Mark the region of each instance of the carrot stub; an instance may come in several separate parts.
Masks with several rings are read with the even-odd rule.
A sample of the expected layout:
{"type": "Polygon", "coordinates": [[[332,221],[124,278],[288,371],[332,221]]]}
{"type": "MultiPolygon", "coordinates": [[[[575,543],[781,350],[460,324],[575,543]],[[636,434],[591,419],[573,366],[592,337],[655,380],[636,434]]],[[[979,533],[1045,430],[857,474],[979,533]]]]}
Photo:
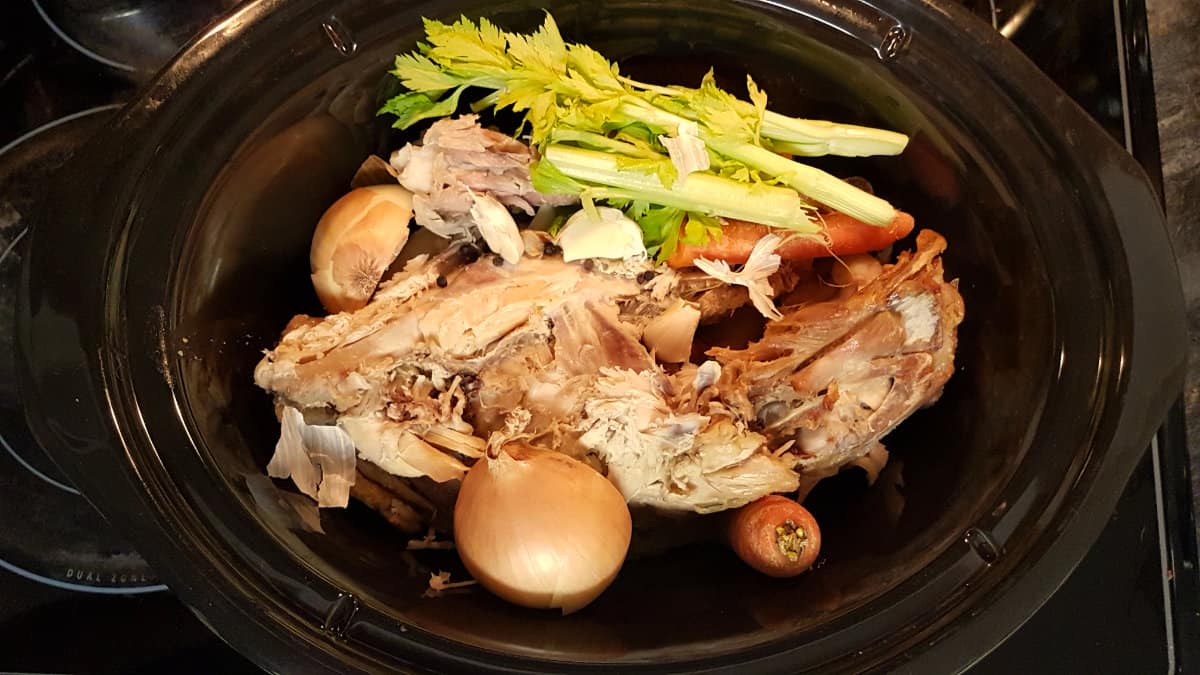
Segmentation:
{"type": "Polygon", "coordinates": [[[766,575],[779,578],[795,576],[809,569],[816,560],[821,544],[821,535],[815,520],[809,511],[795,501],[778,495],[768,495],[734,511],[727,524],[726,535],[728,544],[739,557],[752,568],[766,575]]]}
{"type": "MultiPolygon", "coordinates": [[[[898,211],[891,223],[883,227],[869,225],[844,214],[835,212],[824,215],[823,219],[828,237],[828,242],[809,237],[793,237],[784,242],[777,251],[783,261],[809,260],[834,255],[844,256],[879,250],[908,235],[914,227],[914,218],[909,214],[898,211]]],[[[673,268],[690,266],[699,257],[715,260],[723,260],[731,264],[745,263],[756,242],[773,230],[763,225],[728,219],[723,225],[721,236],[701,246],[690,245],[682,242],[668,260],[668,265],[673,268]]],[[[786,231],[774,230],[782,235],[786,231]]]]}

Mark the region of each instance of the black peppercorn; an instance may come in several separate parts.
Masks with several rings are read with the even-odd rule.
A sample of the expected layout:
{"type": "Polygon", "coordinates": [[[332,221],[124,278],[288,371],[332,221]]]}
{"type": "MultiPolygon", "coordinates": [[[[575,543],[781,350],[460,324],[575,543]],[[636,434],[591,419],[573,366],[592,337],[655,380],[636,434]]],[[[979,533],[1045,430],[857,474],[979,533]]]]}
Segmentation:
{"type": "Polygon", "coordinates": [[[648,270],[644,271],[638,275],[637,280],[639,284],[645,284],[654,279],[656,275],[653,271],[648,270]]]}
{"type": "Polygon", "coordinates": [[[585,259],[582,263],[582,267],[588,271],[592,271],[595,266],[594,260],[590,259],[585,259]]]}
{"type": "Polygon", "coordinates": [[[561,254],[561,248],[557,245],[553,243],[546,243],[543,248],[543,255],[548,256],[553,256],[561,254]]]}
{"type": "Polygon", "coordinates": [[[492,258],[492,262],[494,266],[499,267],[503,266],[504,262],[503,257],[497,255],[492,258]]]}
{"type": "Polygon", "coordinates": [[[468,264],[476,262],[480,256],[480,250],[472,244],[466,244],[460,248],[459,253],[464,263],[468,264]]]}
{"type": "Polygon", "coordinates": [[[436,283],[439,288],[445,288],[448,284],[447,278],[443,275],[439,275],[436,279],[436,283]]]}

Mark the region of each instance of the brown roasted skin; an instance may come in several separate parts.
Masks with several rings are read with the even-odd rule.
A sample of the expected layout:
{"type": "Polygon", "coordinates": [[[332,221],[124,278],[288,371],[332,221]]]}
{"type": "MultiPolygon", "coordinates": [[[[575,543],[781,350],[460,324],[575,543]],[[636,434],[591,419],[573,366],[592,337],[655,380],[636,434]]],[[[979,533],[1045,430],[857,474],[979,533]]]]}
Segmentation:
{"type": "Polygon", "coordinates": [[[773,444],[795,441],[788,453],[794,455],[801,473],[827,474],[869,452],[875,443],[913,412],[936,401],[954,370],[956,331],[964,316],[964,304],[955,282],[945,282],[941,256],[947,244],[942,236],[927,229],[918,234],[916,252],[902,252],[895,264],[884,267],[880,275],[846,298],[783,309],[784,319],[768,324],[763,337],[743,350],[713,349],[708,353],[722,365],[721,400],[743,417],[754,421],[773,444]]]}
{"type": "MultiPolygon", "coordinates": [[[[701,323],[707,325],[718,323],[730,317],[734,311],[750,304],[748,291],[745,287],[722,284],[694,269],[680,271],[681,282],[679,290],[682,296],[697,303],[701,313],[701,323]]],[[[781,264],[779,271],[770,278],[770,282],[777,298],[782,297],[797,287],[799,283],[812,277],[812,261],[798,261],[781,264]]],[[[830,290],[834,287],[824,286],[830,290]]]]}

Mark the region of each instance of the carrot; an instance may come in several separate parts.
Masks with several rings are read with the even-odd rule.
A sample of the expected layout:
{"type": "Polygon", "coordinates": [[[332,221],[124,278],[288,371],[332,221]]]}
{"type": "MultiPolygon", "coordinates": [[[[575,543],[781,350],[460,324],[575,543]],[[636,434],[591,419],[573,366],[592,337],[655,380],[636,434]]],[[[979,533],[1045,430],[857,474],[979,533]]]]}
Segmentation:
{"type": "MultiPolygon", "coordinates": [[[[830,244],[811,237],[796,237],[786,240],[777,251],[784,261],[810,260],[835,254],[839,256],[870,252],[881,249],[909,234],[915,225],[912,215],[898,211],[895,217],[887,227],[877,227],[864,223],[844,214],[835,212],[823,216],[830,244]]],[[[755,243],[770,231],[767,226],[729,219],[723,226],[721,236],[702,246],[689,245],[681,242],[667,262],[670,267],[677,268],[689,266],[699,257],[736,263],[745,263],[755,243]]]]}
{"type": "Polygon", "coordinates": [[[821,544],[820,531],[815,520],[808,510],[795,501],[779,495],[768,495],[736,510],[728,519],[726,525],[726,539],[728,544],[739,557],[752,568],[766,575],[779,578],[795,576],[809,569],[816,560],[821,544]]]}

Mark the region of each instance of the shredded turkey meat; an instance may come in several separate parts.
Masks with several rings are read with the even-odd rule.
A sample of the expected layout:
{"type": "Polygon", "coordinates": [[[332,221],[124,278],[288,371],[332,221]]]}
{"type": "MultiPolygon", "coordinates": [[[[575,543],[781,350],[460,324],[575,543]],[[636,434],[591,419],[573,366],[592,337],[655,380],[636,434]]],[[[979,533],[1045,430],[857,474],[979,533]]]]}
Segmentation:
{"type": "MultiPolygon", "coordinates": [[[[436,257],[419,256],[387,282],[364,309],[323,318],[297,317],[255,369],[256,383],[273,394],[280,408],[297,408],[311,421],[334,417],[370,468],[356,485],[355,496],[375,504],[411,532],[429,523],[429,508],[405,508],[385,492],[384,474],[452,487],[489,442],[517,440],[573,455],[604,472],[633,505],[703,513],[738,507],[767,494],[797,491],[849,464],[873,468],[887,457],[879,440],[913,411],[936,400],[953,370],[956,329],[964,314],[956,283],[944,281],[940,256],[946,244],[938,233],[923,231],[914,251],[885,266],[865,264],[833,295],[792,305],[773,277],[780,317],[744,349],[714,348],[698,364],[679,357],[689,344],[671,344],[672,359],[654,358],[663,340],[655,320],[683,307],[699,307],[671,324],[695,331],[706,303],[695,285],[673,273],[635,279],[605,274],[595,265],[567,263],[557,256],[523,257],[516,266],[487,256],[467,263],[454,248],[436,257]],[[664,368],[664,359],[683,364],[664,368]]],[[[447,138],[426,134],[426,146],[445,145],[447,138]]],[[[399,169],[414,172],[412,156],[399,169]]]]}
{"type": "Polygon", "coordinates": [[[529,167],[534,158],[531,148],[511,137],[480,126],[475,114],[437,120],[424,134],[420,145],[408,144],[393,153],[389,162],[400,184],[413,193],[413,209],[416,223],[444,238],[474,238],[478,232],[492,249],[503,254],[508,262],[515,263],[520,254],[521,237],[508,209],[516,209],[531,216],[537,206],[571,204],[576,198],[559,195],[543,195],[532,188],[529,167]]]}

